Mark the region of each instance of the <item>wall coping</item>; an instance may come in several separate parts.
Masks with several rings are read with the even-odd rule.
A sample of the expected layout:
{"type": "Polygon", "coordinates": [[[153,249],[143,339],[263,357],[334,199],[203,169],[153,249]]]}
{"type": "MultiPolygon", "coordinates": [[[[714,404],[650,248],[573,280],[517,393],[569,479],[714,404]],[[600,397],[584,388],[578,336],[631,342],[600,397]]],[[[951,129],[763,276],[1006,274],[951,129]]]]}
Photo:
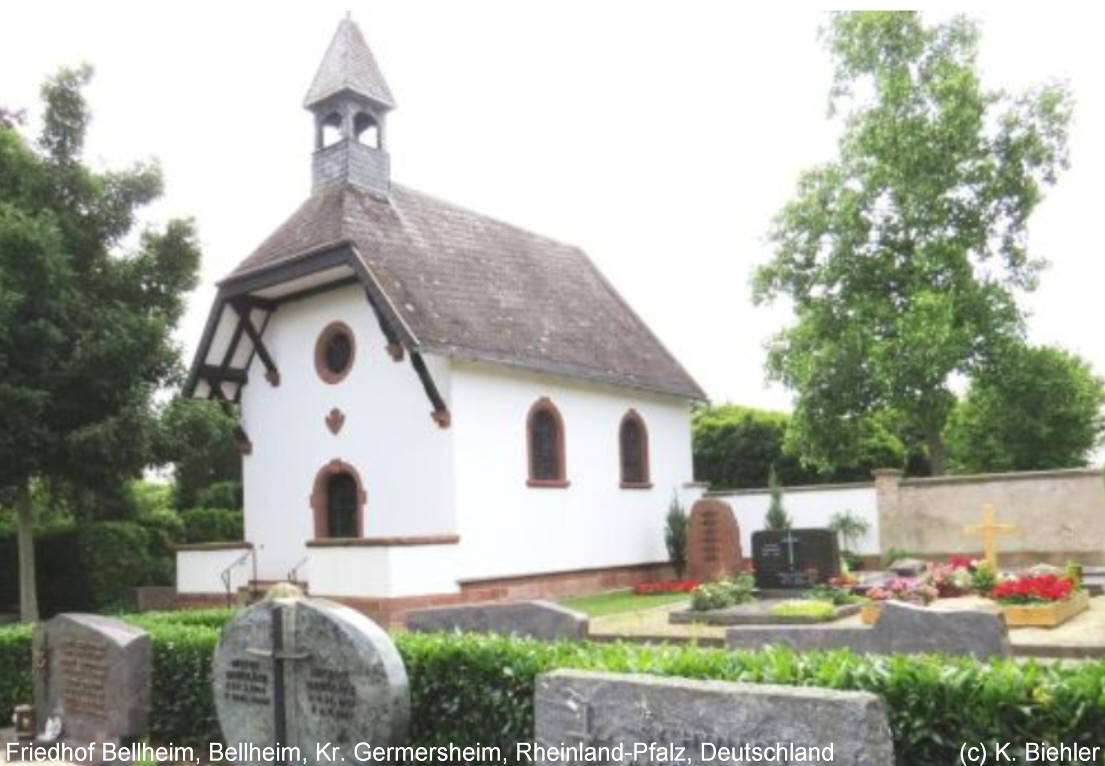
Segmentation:
{"type": "Polygon", "coordinates": [[[348,548],[371,547],[402,547],[432,545],[451,545],[458,544],[461,536],[454,534],[435,535],[355,538],[317,538],[306,542],[306,548],[348,548]]]}
{"type": "Polygon", "coordinates": [[[237,541],[226,541],[224,542],[212,542],[181,544],[174,546],[175,552],[204,551],[235,550],[248,550],[254,547],[251,542],[237,541]]]}
{"type": "MultiPolygon", "coordinates": [[[[845,483],[835,483],[789,486],[781,486],[780,491],[784,494],[795,492],[810,492],[824,490],[834,490],[874,488],[874,482],[849,482],[845,483]]],[[[767,487],[761,488],[747,488],[711,490],[705,493],[705,497],[717,497],[762,494],[769,492],[767,487]]]]}
{"type": "Polygon", "coordinates": [[[904,487],[911,486],[929,486],[942,484],[971,483],[982,483],[1000,481],[1011,481],[1034,480],[1048,478],[1068,478],[1080,476],[1095,477],[1101,477],[1102,473],[1100,468],[1073,468],[1069,469],[1056,469],[1036,471],[1026,471],[931,477],[915,477],[901,480],[899,484],[904,487]]]}

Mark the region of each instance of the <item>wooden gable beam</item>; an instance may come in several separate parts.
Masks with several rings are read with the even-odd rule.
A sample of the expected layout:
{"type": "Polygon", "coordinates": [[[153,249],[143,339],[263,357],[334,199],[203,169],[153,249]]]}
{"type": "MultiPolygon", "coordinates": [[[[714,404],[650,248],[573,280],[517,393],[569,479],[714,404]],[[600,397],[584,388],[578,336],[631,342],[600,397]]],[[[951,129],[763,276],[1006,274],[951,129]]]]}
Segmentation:
{"type": "Polygon", "coordinates": [[[215,389],[224,382],[229,382],[236,383],[243,385],[248,382],[248,376],[246,370],[213,365],[202,365],[200,368],[200,376],[208,382],[212,389],[215,389]]]}
{"type": "MultiPolygon", "coordinates": [[[[253,344],[255,350],[266,369],[265,379],[274,387],[279,385],[280,380],[279,372],[274,361],[268,352],[258,332],[252,323],[250,316],[251,308],[257,306],[256,299],[251,296],[241,296],[231,299],[230,304],[239,317],[239,326],[245,333],[253,344]]],[[[265,302],[270,306],[275,304],[265,302]]]]}

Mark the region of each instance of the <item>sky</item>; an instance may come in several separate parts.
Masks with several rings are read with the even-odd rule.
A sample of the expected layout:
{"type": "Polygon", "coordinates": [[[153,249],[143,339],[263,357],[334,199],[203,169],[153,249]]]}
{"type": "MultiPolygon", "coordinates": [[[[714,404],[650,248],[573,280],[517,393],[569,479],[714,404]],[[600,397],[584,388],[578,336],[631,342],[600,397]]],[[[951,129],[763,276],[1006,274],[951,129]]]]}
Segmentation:
{"type": "MultiPolygon", "coordinates": [[[[361,27],[399,104],[387,124],[393,178],[416,189],[569,243],[580,245],[714,400],[787,410],[790,393],[764,380],[764,342],[791,320],[787,306],[753,307],[748,282],[754,267],[772,257],[766,235],[772,216],[793,194],[800,171],[835,156],[837,127],[825,118],[831,63],[816,35],[827,16],[815,6],[667,0],[402,0],[214,3],[197,2],[25,2],[5,4],[0,22],[0,104],[27,110],[29,132],[38,129],[40,83],[60,66],[91,62],[97,73],[86,94],[94,115],[84,154],[95,168],[119,167],[156,156],[165,172],[166,194],[142,216],[150,226],[180,215],[197,219],[204,256],[200,283],[176,336],[190,360],[219,278],[225,276],[304,200],[310,191],[311,120],[301,101],[337,24],[348,10],[361,27]]],[[[1077,101],[1070,139],[1071,166],[1030,221],[1030,249],[1051,263],[1035,293],[1024,298],[1032,342],[1060,344],[1085,357],[1105,376],[1101,188],[1105,165],[1105,51],[1092,7],[1032,4],[1031,8],[966,8],[982,29],[980,63],[986,85],[1014,91],[1048,80],[1066,80],[1077,101]]],[[[947,5],[929,13],[930,20],[948,16],[947,5]]]]}

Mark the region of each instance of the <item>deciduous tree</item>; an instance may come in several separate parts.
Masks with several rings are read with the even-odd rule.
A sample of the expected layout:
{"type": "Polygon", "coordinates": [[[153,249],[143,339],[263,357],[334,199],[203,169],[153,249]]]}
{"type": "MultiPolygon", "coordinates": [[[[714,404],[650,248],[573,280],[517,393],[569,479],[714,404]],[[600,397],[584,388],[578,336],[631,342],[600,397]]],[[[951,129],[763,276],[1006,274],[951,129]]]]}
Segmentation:
{"type": "Polygon", "coordinates": [[[845,116],[837,159],[801,175],[796,198],[784,207],[773,223],[774,258],[754,274],[754,298],[760,302],[787,295],[792,301],[797,321],[769,343],[768,373],[797,393],[794,420],[802,434],[802,457],[824,467],[835,465],[855,450],[866,415],[885,409],[903,414],[924,437],[934,474],[945,471],[945,448],[941,433],[956,400],[948,384],[953,375],[974,373],[1023,329],[1014,292],[1033,288],[1042,263],[1029,256],[1026,240],[1028,218],[1065,164],[1070,102],[1065,88],[1052,85],[1015,97],[983,89],[976,64],[978,29],[963,17],[930,27],[914,12],[857,12],[834,14],[825,36],[836,67],[830,105],[845,116]]]}
{"type": "Polygon", "coordinates": [[[36,477],[77,487],[102,487],[138,473],[147,459],[152,432],[151,397],[178,369],[178,351],[169,336],[184,308],[184,294],[195,285],[199,254],[192,222],[176,220],[159,230],[145,229],[126,253],[122,244],[134,227],[136,210],[159,196],[163,185],[157,165],[145,163],[123,171],[96,172],[83,164],[80,156],[90,115],[81,91],[91,75],[89,67],[58,72],[41,90],[46,109],[37,149],[19,133],[14,120],[0,124],[0,422],[0,494],[18,513],[21,617],[28,622],[37,618],[33,555],[31,486],[36,477]]]}

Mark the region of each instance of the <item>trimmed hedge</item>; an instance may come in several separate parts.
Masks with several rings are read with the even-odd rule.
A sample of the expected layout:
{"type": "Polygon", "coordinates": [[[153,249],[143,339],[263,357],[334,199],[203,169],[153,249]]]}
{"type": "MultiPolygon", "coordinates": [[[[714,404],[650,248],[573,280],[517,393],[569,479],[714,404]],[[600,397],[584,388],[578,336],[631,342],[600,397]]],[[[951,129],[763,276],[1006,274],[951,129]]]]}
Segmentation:
{"type": "MultiPolygon", "coordinates": [[[[1070,664],[921,656],[867,657],[845,651],[818,653],[777,649],[733,652],[689,646],[646,646],[634,644],[550,643],[495,636],[443,634],[394,635],[410,678],[412,705],[411,741],[426,745],[453,742],[511,743],[533,738],[533,693],[536,676],[557,667],[873,691],[887,699],[899,765],[916,766],[955,762],[962,741],[1043,741],[1099,745],[1105,728],[1105,661],[1070,664]]],[[[220,622],[231,612],[208,609],[202,616],[176,615],[191,625],[172,623],[173,613],[133,616],[126,619],[151,631],[154,647],[154,707],[151,713],[151,738],[160,742],[199,743],[218,736],[211,693],[210,668],[220,622]]],[[[11,702],[29,698],[30,631],[18,627],[0,629],[0,720],[9,716],[11,702]]]]}

